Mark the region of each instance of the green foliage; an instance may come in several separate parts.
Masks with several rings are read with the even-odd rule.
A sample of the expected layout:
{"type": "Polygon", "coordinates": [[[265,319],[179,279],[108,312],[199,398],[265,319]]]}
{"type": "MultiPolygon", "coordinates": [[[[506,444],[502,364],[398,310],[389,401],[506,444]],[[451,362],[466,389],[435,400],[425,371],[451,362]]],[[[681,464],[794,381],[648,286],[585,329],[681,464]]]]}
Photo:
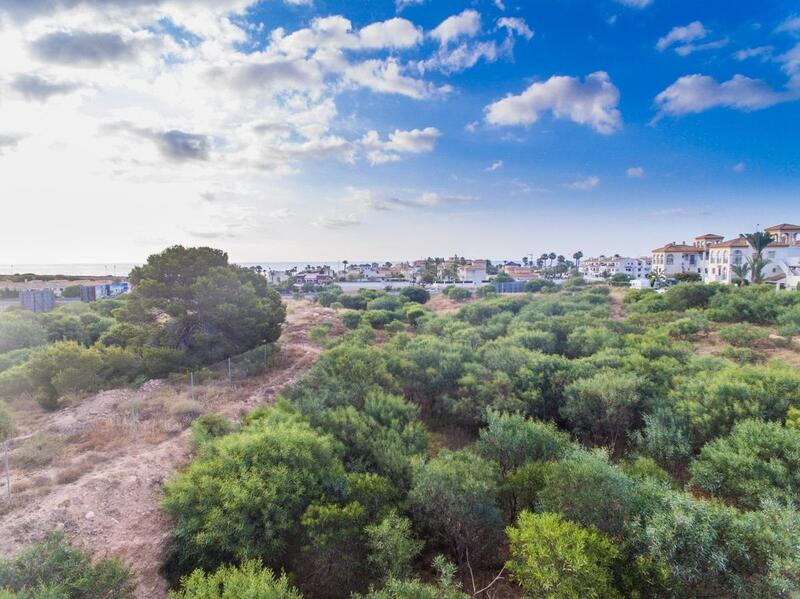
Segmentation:
{"type": "Polygon", "coordinates": [[[43,541],[24,550],[14,559],[0,561],[0,597],[4,596],[10,599],[128,599],[133,597],[134,586],[126,569],[117,560],[101,560],[93,564],[89,553],[69,545],[62,531],[53,531],[43,541]]]}
{"type": "Polygon", "coordinates": [[[464,301],[472,297],[472,293],[469,289],[462,287],[455,287],[451,289],[447,294],[449,298],[457,302],[464,301]]]}
{"type": "Polygon", "coordinates": [[[27,311],[19,310],[7,310],[0,313],[0,354],[14,350],[38,346],[47,342],[47,331],[38,321],[35,315],[27,311]]]}
{"type": "Polygon", "coordinates": [[[430,538],[442,544],[462,564],[468,555],[475,564],[493,554],[492,546],[497,542],[502,529],[502,520],[496,503],[497,491],[497,472],[492,464],[468,450],[453,452],[444,449],[439,455],[426,463],[419,463],[414,473],[412,489],[409,494],[409,501],[416,523],[429,534],[430,538]]]}
{"type": "Polygon", "coordinates": [[[391,511],[378,523],[365,527],[369,554],[368,559],[375,580],[381,581],[409,579],[412,574],[412,564],[421,551],[424,543],[416,538],[412,530],[410,520],[398,515],[396,511],[391,511]]]}
{"type": "Polygon", "coordinates": [[[730,434],[705,445],[691,466],[691,484],[705,492],[736,503],[747,508],[756,509],[767,499],[773,499],[784,504],[797,503],[800,498],[800,431],[777,424],[752,420],[745,420],[736,424],[730,434]]]}
{"type": "Polygon", "coordinates": [[[726,326],[719,330],[719,337],[724,341],[736,347],[753,348],[767,339],[768,333],[751,325],[742,323],[726,326]]]}
{"type": "Polygon", "coordinates": [[[474,450],[481,456],[498,464],[503,472],[510,472],[531,461],[547,461],[560,459],[571,445],[569,437],[555,428],[553,424],[524,419],[518,415],[511,415],[490,411],[487,420],[487,426],[480,431],[480,435],[474,450]]]}
{"type": "Polygon", "coordinates": [[[79,298],[81,289],[80,285],[71,285],[64,288],[62,292],[62,297],[67,298],[79,298]]]}
{"type": "Polygon", "coordinates": [[[613,586],[612,565],[620,553],[612,542],[595,530],[582,527],[551,513],[535,514],[525,511],[520,514],[516,525],[506,529],[509,538],[511,558],[507,565],[512,580],[521,586],[527,598],[559,599],[611,598],[620,596],[613,586]]]}
{"type": "Polygon", "coordinates": [[[561,410],[561,414],[582,437],[587,444],[609,446],[618,450],[624,445],[626,434],[639,427],[640,417],[639,411],[641,399],[637,377],[633,374],[610,371],[603,371],[590,378],[577,380],[565,389],[566,400],[561,410]]]}
{"type": "Polygon", "coordinates": [[[341,315],[342,322],[344,326],[350,329],[357,329],[360,325],[362,320],[362,316],[360,312],[354,311],[348,311],[341,315]]]}
{"type": "Polygon", "coordinates": [[[229,419],[221,415],[211,414],[207,414],[199,417],[192,422],[192,433],[190,442],[195,449],[200,449],[213,439],[220,437],[232,432],[233,426],[229,419]]]}
{"type": "Polygon", "coordinates": [[[302,599],[302,595],[290,585],[286,576],[276,577],[269,569],[263,568],[258,561],[251,560],[243,563],[240,567],[230,566],[223,566],[210,575],[198,569],[182,580],[180,590],[169,592],[169,599],[302,599]]]}
{"type": "Polygon", "coordinates": [[[133,270],[130,279],[134,289],[120,315],[123,321],[135,324],[146,323],[151,331],[150,345],[183,351],[192,364],[209,364],[278,339],[285,314],[278,292],[268,286],[265,279],[249,269],[229,265],[225,252],[208,248],[188,248],[174,246],[148,258],[148,263],[133,270]]]}
{"type": "Polygon", "coordinates": [[[4,441],[12,436],[14,431],[14,425],[12,417],[5,402],[0,399],[0,442],[4,441]]]}
{"type": "Polygon", "coordinates": [[[408,301],[420,304],[424,304],[428,302],[430,298],[429,292],[425,289],[421,287],[406,287],[400,290],[400,295],[406,298],[408,301]]]}
{"type": "Polygon", "coordinates": [[[626,524],[635,516],[638,499],[634,480],[620,469],[609,462],[606,455],[599,451],[592,452],[576,451],[566,459],[553,463],[546,471],[544,489],[538,494],[541,511],[557,513],[572,521],[588,527],[593,526],[602,532],[613,536],[622,534],[626,524]]]}
{"type": "Polygon", "coordinates": [[[527,281],[524,288],[526,292],[530,292],[534,293],[541,292],[545,292],[554,290],[557,286],[553,281],[546,279],[532,279],[527,281]]]}
{"type": "Polygon", "coordinates": [[[185,472],[167,484],[163,502],[164,508],[175,520],[169,568],[172,574],[185,574],[199,568],[211,571],[220,564],[249,559],[260,559],[269,565],[279,565],[296,551],[296,540],[300,534],[300,520],[307,507],[324,496],[335,496],[344,490],[345,480],[337,443],[315,431],[295,413],[280,405],[251,419],[242,430],[210,442],[185,472]]]}

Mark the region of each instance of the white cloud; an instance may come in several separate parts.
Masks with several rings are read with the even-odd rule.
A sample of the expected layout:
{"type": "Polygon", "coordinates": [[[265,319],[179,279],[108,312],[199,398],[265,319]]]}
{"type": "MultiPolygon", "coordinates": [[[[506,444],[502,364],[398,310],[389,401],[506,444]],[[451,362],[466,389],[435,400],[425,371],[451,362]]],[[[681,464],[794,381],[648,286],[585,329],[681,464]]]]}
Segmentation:
{"type": "Polygon", "coordinates": [[[734,53],[735,58],[740,61],[744,61],[748,59],[758,57],[764,60],[770,56],[775,49],[771,46],[761,46],[757,47],[741,49],[734,53]]]}
{"type": "Polygon", "coordinates": [[[504,164],[505,163],[501,160],[496,160],[498,161],[495,161],[488,167],[485,170],[489,172],[493,172],[503,168],[504,164]]]}
{"type": "Polygon", "coordinates": [[[739,74],[727,81],[720,83],[708,76],[695,74],[681,77],[656,97],[655,102],[660,111],[660,115],[681,115],[700,112],[717,107],[728,107],[745,111],[759,110],[790,99],[786,93],[775,91],[762,80],[752,79],[739,74]]]}
{"type": "Polygon", "coordinates": [[[618,89],[612,83],[607,73],[600,71],[588,75],[583,83],[576,77],[554,76],[544,82],[538,82],[531,85],[521,95],[510,95],[487,106],[485,110],[487,122],[494,125],[508,126],[515,125],[529,125],[535,123],[542,113],[551,112],[555,118],[571,120],[576,123],[589,126],[601,133],[609,134],[621,128],[621,117],[618,107],[620,94],[618,89]]]}
{"type": "Polygon", "coordinates": [[[675,44],[685,44],[696,40],[706,38],[707,32],[701,21],[694,21],[688,25],[680,27],[674,27],[669,33],[658,40],[656,47],[660,52],[675,44]]]}
{"type": "Polygon", "coordinates": [[[636,8],[644,8],[650,5],[653,0],[615,0],[620,4],[631,7],[636,8]]]}
{"type": "Polygon", "coordinates": [[[410,6],[423,4],[427,0],[395,0],[395,6],[397,11],[399,12],[406,8],[410,6]]]}
{"type": "Polygon", "coordinates": [[[470,133],[475,133],[480,125],[479,121],[472,121],[468,123],[464,126],[465,130],[470,133]]]}
{"type": "Polygon", "coordinates": [[[795,32],[800,31],[800,16],[793,16],[786,19],[774,30],[778,33],[787,32],[795,32]]]}
{"type": "Polygon", "coordinates": [[[576,181],[565,185],[567,187],[574,190],[581,191],[587,191],[596,188],[600,185],[600,178],[596,176],[590,176],[584,179],[576,181]]]}
{"type": "Polygon", "coordinates": [[[375,92],[401,95],[416,99],[428,98],[438,94],[447,93],[452,89],[448,86],[436,87],[432,84],[403,74],[399,61],[393,58],[384,60],[378,59],[366,60],[348,67],[346,71],[347,80],[359,86],[367,88],[375,92]]]}
{"type": "Polygon", "coordinates": [[[746,171],[747,167],[747,165],[743,162],[739,162],[732,167],[732,170],[737,173],[741,173],[746,171]]]}
{"type": "Polygon", "coordinates": [[[315,219],[313,222],[315,226],[330,229],[343,229],[352,227],[361,224],[360,218],[354,214],[347,215],[335,215],[321,216],[315,219]]]}
{"type": "Polygon", "coordinates": [[[534,35],[533,31],[527,24],[524,19],[516,18],[503,17],[497,20],[498,27],[508,29],[509,34],[514,33],[528,40],[532,39],[534,35]]]}
{"type": "Polygon", "coordinates": [[[420,43],[423,37],[422,30],[406,19],[394,18],[386,21],[374,23],[361,29],[359,33],[362,47],[367,48],[407,48],[412,47],[420,43]]]}
{"type": "Polygon", "coordinates": [[[632,167],[626,169],[626,175],[631,178],[641,178],[645,177],[646,173],[644,168],[640,166],[632,167]]]}
{"type": "Polygon", "coordinates": [[[676,47],[675,52],[681,56],[687,56],[695,52],[723,48],[729,43],[729,38],[721,38],[721,39],[701,44],[686,44],[676,47]]]}
{"type": "Polygon", "coordinates": [[[501,11],[505,11],[506,7],[503,1],[504,0],[494,0],[494,4],[497,9],[501,11]]]}
{"type": "Polygon", "coordinates": [[[475,9],[466,9],[460,14],[451,16],[446,19],[433,30],[430,32],[430,36],[438,41],[441,45],[445,45],[464,37],[474,37],[481,31],[481,16],[475,9]]]}
{"type": "Polygon", "coordinates": [[[369,131],[362,139],[360,143],[365,150],[369,161],[374,165],[399,160],[402,154],[417,154],[431,152],[434,148],[436,142],[442,133],[435,127],[428,127],[422,130],[416,129],[408,131],[396,130],[390,134],[387,141],[381,140],[377,131],[369,131]]]}

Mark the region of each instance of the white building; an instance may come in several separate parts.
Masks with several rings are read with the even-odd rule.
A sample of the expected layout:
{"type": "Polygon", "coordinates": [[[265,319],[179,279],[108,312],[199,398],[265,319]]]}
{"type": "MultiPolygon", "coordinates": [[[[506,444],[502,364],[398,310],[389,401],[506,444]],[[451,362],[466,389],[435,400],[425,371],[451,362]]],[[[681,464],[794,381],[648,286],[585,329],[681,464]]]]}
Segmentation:
{"type": "Polygon", "coordinates": [[[467,281],[481,282],[488,278],[487,267],[487,260],[472,260],[458,267],[458,275],[460,280],[467,281]]]}
{"type": "MultiPolygon", "coordinates": [[[[737,267],[748,264],[754,255],[754,250],[744,238],[740,237],[725,241],[722,235],[707,234],[695,238],[693,245],[671,243],[653,251],[653,270],[668,276],[680,273],[698,273],[704,282],[731,283],[738,278],[735,272],[737,267]]],[[[764,229],[776,239],[764,251],[765,264],[762,272],[764,279],[780,288],[797,289],[800,284],[800,226],[785,223],[764,229]]]]}
{"type": "Polygon", "coordinates": [[[633,258],[616,255],[612,257],[601,256],[594,258],[585,258],[581,260],[579,271],[582,275],[595,278],[608,277],[618,274],[623,274],[627,275],[632,279],[637,279],[644,278],[648,275],[652,268],[652,264],[650,258],[633,258]]]}

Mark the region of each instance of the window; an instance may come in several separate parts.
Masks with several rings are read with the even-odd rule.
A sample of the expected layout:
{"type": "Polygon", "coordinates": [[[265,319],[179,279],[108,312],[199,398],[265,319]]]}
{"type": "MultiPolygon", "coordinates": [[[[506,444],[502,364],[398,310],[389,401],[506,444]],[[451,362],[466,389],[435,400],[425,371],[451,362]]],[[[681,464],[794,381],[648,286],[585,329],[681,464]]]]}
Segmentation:
{"type": "Polygon", "coordinates": [[[768,251],[767,253],[767,257],[774,260],[776,253],[775,251],[768,251]]]}
{"type": "Polygon", "coordinates": [[[735,250],[734,255],[734,264],[737,265],[741,265],[742,263],[742,254],[741,250],[735,250]]]}
{"type": "Polygon", "coordinates": [[[666,259],[666,264],[669,265],[673,265],[674,263],[674,256],[671,254],[667,254],[666,259]]]}
{"type": "Polygon", "coordinates": [[[693,266],[696,264],[696,256],[694,255],[690,255],[689,258],[689,264],[693,266]]]}

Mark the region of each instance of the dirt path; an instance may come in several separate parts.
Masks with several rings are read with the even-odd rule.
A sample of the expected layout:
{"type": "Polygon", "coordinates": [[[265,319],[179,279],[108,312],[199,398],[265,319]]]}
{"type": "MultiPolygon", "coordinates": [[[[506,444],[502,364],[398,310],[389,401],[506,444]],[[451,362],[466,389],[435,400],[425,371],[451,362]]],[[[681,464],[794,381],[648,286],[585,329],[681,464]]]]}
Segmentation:
{"type": "Polygon", "coordinates": [[[307,339],[308,329],[321,321],[333,319],[331,311],[303,301],[290,303],[278,363],[271,371],[232,389],[220,384],[198,387],[194,403],[185,388],[154,380],[137,390],[121,389],[102,392],[56,413],[37,413],[26,418],[11,445],[12,500],[0,500],[0,555],[9,557],[60,525],[71,540],[91,551],[97,557],[118,557],[130,567],[138,582],[137,599],[156,599],[166,597],[166,583],[158,574],[171,524],[158,507],[163,484],[192,458],[188,442],[191,413],[199,403],[203,413],[221,413],[236,418],[258,405],[269,405],[282,388],[304,376],[322,350],[307,339]]]}
{"type": "Polygon", "coordinates": [[[626,316],[624,311],[623,300],[625,296],[625,291],[621,289],[612,288],[610,294],[610,309],[611,319],[619,321],[624,320],[626,316]]]}

